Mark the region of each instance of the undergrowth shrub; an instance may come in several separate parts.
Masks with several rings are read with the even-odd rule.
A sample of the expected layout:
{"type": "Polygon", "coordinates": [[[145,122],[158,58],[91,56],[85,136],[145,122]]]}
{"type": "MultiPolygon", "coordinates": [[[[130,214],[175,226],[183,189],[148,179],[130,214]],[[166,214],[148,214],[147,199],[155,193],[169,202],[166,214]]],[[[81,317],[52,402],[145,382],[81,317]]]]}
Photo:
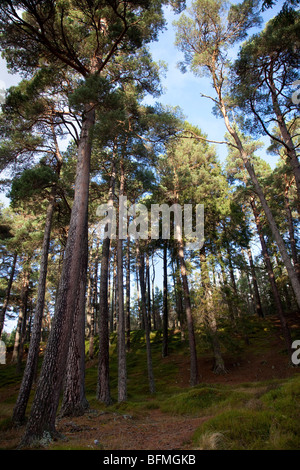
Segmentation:
{"type": "Polygon", "coordinates": [[[231,409],[219,410],[215,416],[202,424],[193,435],[196,448],[207,449],[252,450],[295,450],[300,448],[300,377],[296,376],[261,395],[260,398],[250,399],[242,407],[240,402],[231,409]]]}

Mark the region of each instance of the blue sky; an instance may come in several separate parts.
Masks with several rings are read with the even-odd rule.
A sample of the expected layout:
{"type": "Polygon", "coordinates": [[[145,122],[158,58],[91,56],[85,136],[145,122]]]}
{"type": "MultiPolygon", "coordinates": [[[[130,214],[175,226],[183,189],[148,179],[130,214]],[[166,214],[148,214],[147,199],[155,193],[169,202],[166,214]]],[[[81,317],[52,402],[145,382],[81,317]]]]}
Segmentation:
{"type": "MultiPolygon", "coordinates": [[[[225,126],[222,120],[215,118],[212,114],[212,105],[210,100],[201,97],[199,93],[210,94],[214,94],[211,89],[209,79],[196,77],[190,73],[182,74],[177,67],[177,63],[182,59],[182,54],[174,47],[175,37],[175,29],[172,25],[173,20],[178,19],[179,15],[174,15],[171,9],[167,7],[165,16],[167,20],[167,30],[161,33],[158,41],[152,44],[150,48],[154,60],[167,62],[168,68],[166,77],[161,80],[166,92],[158,99],[162,104],[180,107],[187,120],[192,124],[197,126],[212,140],[224,140],[225,126]]],[[[5,61],[0,58],[0,88],[8,88],[18,83],[20,77],[16,75],[12,75],[7,72],[5,61]]],[[[265,12],[263,16],[265,22],[275,15],[281,8],[283,2],[278,0],[276,7],[265,12]]],[[[217,152],[221,161],[225,159],[227,152],[226,145],[217,145],[217,152]]],[[[269,162],[273,167],[275,164],[274,157],[267,156],[264,151],[260,151],[260,156],[269,162]]],[[[162,281],[160,269],[157,269],[157,274],[156,285],[162,287],[162,281]]],[[[7,200],[1,194],[1,187],[0,189],[0,201],[7,203],[7,200]]],[[[190,4],[189,0],[186,2],[190,4]]]]}
{"type": "MultiPolygon", "coordinates": [[[[154,61],[163,61],[167,64],[168,68],[166,76],[162,78],[164,93],[158,100],[163,104],[173,106],[179,106],[188,121],[192,124],[197,126],[204,132],[205,132],[210,140],[222,141],[226,130],[222,119],[217,119],[212,113],[212,103],[209,99],[201,97],[201,93],[214,96],[214,93],[211,88],[209,79],[196,77],[192,73],[188,72],[184,74],[180,72],[177,66],[178,62],[183,58],[182,54],[175,46],[175,27],[172,25],[173,21],[178,19],[179,15],[174,14],[171,8],[167,7],[165,10],[165,15],[167,22],[166,30],[160,33],[158,41],[151,44],[150,48],[154,61]]],[[[9,87],[17,84],[20,79],[18,75],[9,74],[6,68],[6,62],[0,57],[0,89],[9,87]]],[[[278,0],[274,8],[266,10],[262,15],[264,24],[282,8],[283,0],[278,0]]],[[[267,155],[265,151],[265,147],[257,153],[268,162],[273,168],[276,163],[275,157],[267,155]]],[[[221,162],[223,162],[227,154],[227,147],[224,145],[216,145],[217,153],[221,162]]],[[[0,189],[0,201],[7,204],[8,200],[4,196],[0,189]]],[[[264,138],[265,145],[269,145],[269,138],[264,138]]],[[[191,0],[187,0],[187,5],[190,5],[191,0]]]]}
{"type": "MultiPolygon", "coordinates": [[[[159,99],[161,103],[173,106],[179,106],[190,123],[197,126],[208,135],[208,138],[212,140],[224,140],[225,127],[222,120],[215,118],[212,114],[212,105],[211,101],[200,96],[200,93],[215,95],[210,86],[209,79],[196,77],[192,73],[188,72],[184,74],[180,72],[177,66],[178,62],[183,58],[182,53],[178,51],[174,44],[175,40],[175,27],[172,25],[173,21],[178,19],[179,15],[173,13],[172,8],[168,7],[164,9],[167,22],[167,29],[160,33],[158,41],[151,44],[150,48],[154,61],[163,61],[167,64],[168,68],[166,75],[162,80],[165,92],[159,99]]],[[[0,57],[0,88],[8,88],[13,85],[16,85],[21,78],[17,75],[9,74],[6,68],[6,62],[0,57]]],[[[283,0],[278,0],[274,8],[266,10],[262,15],[264,23],[274,16],[282,8],[283,0]]],[[[218,145],[218,153],[221,160],[226,156],[226,145],[218,145]]],[[[191,5],[191,0],[187,0],[187,5],[191,5]]],[[[236,4],[236,0],[232,1],[236,4]]]]}
{"type": "MultiPolygon", "coordinates": [[[[160,33],[158,41],[151,44],[150,48],[154,61],[166,61],[168,68],[166,77],[161,79],[166,92],[158,99],[161,103],[173,106],[179,106],[190,123],[197,126],[208,135],[208,138],[212,140],[224,140],[225,127],[222,120],[214,117],[211,112],[212,104],[210,100],[201,97],[200,93],[209,94],[215,94],[211,90],[209,79],[196,77],[190,72],[183,74],[177,67],[178,62],[183,58],[182,53],[178,51],[174,44],[175,40],[175,29],[172,23],[179,18],[179,15],[173,13],[172,8],[168,7],[165,10],[165,15],[167,22],[167,30],[160,33]]],[[[0,89],[4,87],[7,88],[18,83],[19,79],[18,75],[12,75],[7,72],[5,61],[0,57],[0,89]]],[[[264,23],[274,16],[282,8],[283,0],[278,0],[274,8],[266,10],[262,15],[264,23]]],[[[226,145],[218,145],[218,153],[221,160],[226,156],[226,145]]],[[[191,5],[191,0],[187,0],[187,5],[191,5]]],[[[236,4],[236,0],[232,1],[236,4]]]]}
{"type": "MultiPolygon", "coordinates": [[[[166,92],[158,100],[165,105],[179,106],[190,123],[197,126],[204,132],[205,132],[210,140],[220,141],[224,140],[224,136],[226,129],[222,119],[215,117],[212,113],[212,104],[211,100],[201,97],[201,93],[208,95],[215,96],[215,92],[212,90],[209,79],[204,77],[196,77],[190,72],[183,74],[177,67],[178,62],[183,59],[183,55],[175,46],[175,28],[172,24],[174,20],[178,20],[179,15],[173,13],[172,8],[166,8],[167,30],[160,33],[159,40],[151,45],[150,49],[154,60],[159,61],[161,60],[167,63],[168,69],[166,76],[162,81],[166,92]]],[[[279,0],[274,8],[266,10],[262,15],[263,20],[262,29],[267,21],[278,13],[282,7],[283,1],[279,0]]],[[[226,144],[218,144],[216,147],[221,162],[226,158],[227,152],[226,144]]],[[[266,154],[264,149],[257,153],[274,167],[276,162],[274,158],[266,154]]],[[[262,140],[268,145],[270,140],[267,138],[262,140]]],[[[191,4],[191,0],[187,0],[187,5],[191,4]]],[[[257,32],[257,30],[252,30],[251,34],[257,32]]],[[[238,3],[234,1],[231,3],[238,3]]]]}

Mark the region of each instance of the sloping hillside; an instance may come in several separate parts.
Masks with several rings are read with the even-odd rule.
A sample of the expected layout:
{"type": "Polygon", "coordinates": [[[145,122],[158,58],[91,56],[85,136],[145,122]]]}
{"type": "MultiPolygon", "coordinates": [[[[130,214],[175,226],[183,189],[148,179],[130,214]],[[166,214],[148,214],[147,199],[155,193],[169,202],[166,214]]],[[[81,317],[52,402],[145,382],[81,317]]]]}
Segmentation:
{"type": "MultiPolygon", "coordinates": [[[[148,393],[148,389],[144,335],[140,332],[132,332],[132,348],[128,355],[128,402],[105,407],[95,400],[97,376],[97,360],[87,361],[86,380],[86,391],[91,409],[82,417],[58,419],[57,427],[64,437],[44,448],[52,449],[123,450],[184,450],[207,449],[300,449],[300,368],[288,366],[288,360],[276,317],[270,317],[265,320],[250,318],[247,326],[248,344],[238,334],[229,336],[224,325],[223,354],[228,373],[224,375],[215,375],[212,370],[213,358],[205,337],[198,333],[199,368],[201,376],[200,385],[189,388],[189,359],[187,342],[182,342],[179,332],[169,332],[169,356],[163,359],[161,355],[161,332],[152,333],[153,360],[157,392],[153,397],[148,393]]],[[[16,376],[14,366],[1,364],[0,413],[0,449],[13,449],[17,447],[24,428],[14,429],[9,424],[21,377],[16,376]]],[[[111,386],[114,398],[117,399],[117,380],[116,337],[111,337],[111,386]]],[[[294,339],[300,336],[299,322],[296,315],[290,315],[289,321],[294,339]]]]}

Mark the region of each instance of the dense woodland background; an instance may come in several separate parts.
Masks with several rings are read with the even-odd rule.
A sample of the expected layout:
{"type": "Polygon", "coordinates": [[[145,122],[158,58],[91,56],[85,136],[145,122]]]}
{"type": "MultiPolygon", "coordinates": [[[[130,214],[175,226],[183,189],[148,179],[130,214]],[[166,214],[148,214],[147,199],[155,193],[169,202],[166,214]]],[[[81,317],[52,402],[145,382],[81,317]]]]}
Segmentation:
{"type": "Polygon", "coordinates": [[[11,420],[14,425],[25,425],[20,446],[34,445],[41,439],[58,437],[55,421],[59,410],[61,416],[81,416],[90,409],[86,394],[86,361],[95,361],[97,373],[94,395],[97,401],[107,406],[128,401],[128,359],[136,350],[136,334],[143,333],[148,382],[147,395],[154,397],[157,390],[153,349],[165,358],[186,343],[189,357],[189,385],[198,388],[202,375],[199,366],[199,347],[212,354],[211,368],[216,376],[230,375],[224,356],[228,350],[236,351],[237,340],[246,346],[251,344],[252,328],[275,316],[287,369],[292,366],[294,333],[288,320],[292,317],[298,319],[300,306],[299,225],[300,203],[299,128],[299,13],[296,1],[283,2],[279,13],[266,24],[260,23],[260,13],[275,3],[248,0],[231,4],[218,0],[196,0],[186,10],[184,2],[87,0],[11,1],[0,4],[0,48],[10,70],[23,76],[19,84],[7,90],[0,117],[0,164],[3,188],[11,201],[9,207],[1,207],[0,220],[1,258],[0,294],[1,298],[0,331],[9,351],[9,365],[14,364],[21,380],[11,420]],[[227,132],[222,141],[210,139],[194,124],[185,120],[181,109],[160,104],[162,64],[154,63],[148,48],[164,26],[163,11],[165,5],[171,5],[178,14],[176,25],[176,45],[182,53],[181,71],[190,70],[199,78],[199,91],[203,75],[211,81],[215,120],[223,119],[227,132]],[[203,204],[205,240],[202,248],[189,250],[184,235],[176,239],[174,223],[170,239],[101,239],[96,235],[99,221],[98,206],[103,203],[113,204],[118,209],[119,196],[126,196],[130,205],[142,203],[150,210],[152,204],[203,204]],[[273,168],[257,154],[266,135],[269,139],[268,153],[278,162],[273,168]],[[116,344],[116,381],[112,388],[110,354],[112,344],[116,344]],[[228,146],[227,159],[220,164],[217,144],[228,146]],[[8,334],[4,327],[12,318],[16,327],[8,334]],[[236,58],[229,60],[231,48],[238,46],[236,58]],[[249,36],[249,29],[257,27],[260,32],[249,36]],[[145,104],[150,95],[154,105],[145,104]]]}

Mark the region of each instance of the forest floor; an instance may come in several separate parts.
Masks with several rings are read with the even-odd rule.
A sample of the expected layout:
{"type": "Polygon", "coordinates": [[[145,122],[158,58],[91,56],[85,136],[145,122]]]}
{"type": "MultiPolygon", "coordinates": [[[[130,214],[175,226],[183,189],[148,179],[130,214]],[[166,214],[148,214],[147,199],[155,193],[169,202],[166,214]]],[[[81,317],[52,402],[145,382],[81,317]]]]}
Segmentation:
{"type": "MultiPolygon", "coordinates": [[[[220,337],[227,374],[217,375],[212,371],[213,359],[212,354],[204,334],[198,334],[198,359],[200,382],[196,387],[189,387],[189,361],[187,341],[181,341],[179,332],[170,332],[169,355],[165,358],[161,358],[161,332],[152,333],[152,345],[154,372],[156,381],[156,393],[151,396],[148,391],[144,336],[141,332],[133,332],[131,350],[128,356],[128,402],[119,404],[116,400],[117,379],[116,338],[111,340],[111,387],[114,403],[111,407],[105,407],[97,402],[95,395],[97,376],[97,360],[88,360],[86,370],[86,393],[91,408],[82,417],[57,418],[57,430],[64,435],[64,439],[53,442],[46,448],[56,450],[80,449],[93,450],[158,450],[227,449],[300,449],[300,367],[289,367],[280,328],[276,317],[271,316],[266,319],[250,319],[247,327],[248,343],[239,335],[220,328],[220,337]]],[[[7,365],[0,365],[0,450],[17,449],[25,427],[11,428],[10,420],[20,383],[20,377],[16,376],[15,369],[7,359],[7,365]]],[[[300,339],[300,315],[296,313],[288,316],[293,339],[300,339]]]]}

